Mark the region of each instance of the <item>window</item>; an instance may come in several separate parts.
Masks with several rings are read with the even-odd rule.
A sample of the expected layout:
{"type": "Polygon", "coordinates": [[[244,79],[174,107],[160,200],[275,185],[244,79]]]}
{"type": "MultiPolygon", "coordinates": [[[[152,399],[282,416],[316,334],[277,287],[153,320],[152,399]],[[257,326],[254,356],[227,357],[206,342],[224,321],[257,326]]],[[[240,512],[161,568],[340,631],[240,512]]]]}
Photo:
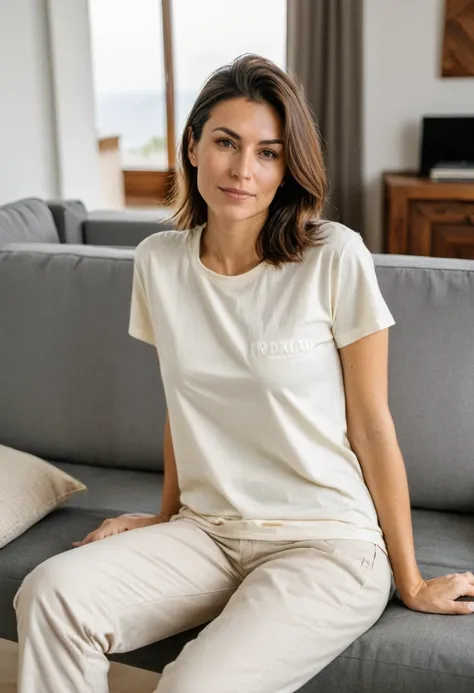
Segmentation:
{"type": "Polygon", "coordinates": [[[216,0],[95,0],[89,0],[94,79],[96,95],[96,116],[99,136],[119,135],[123,168],[125,172],[125,184],[133,182],[135,198],[137,194],[136,185],[145,187],[144,194],[151,197],[168,186],[169,181],[155,185],[153,181],[173,168],[175,151],[187,116],[201,87],[211,72],[242,54],[252,52],[268,57],[284,69],[286,64],[286,0],[239,0],[238,4],[216,0]]]}
{"type": "Polygon", "coordinates": [[[172,0],[173,40],[176,136],[179,140],[188,114],[203,84],[213,71],[244,53],[256,53],[272,60],[280,67],[286,69],[286,0],[241,0],[237,3],[220,0],[172,0]]]}
{"type": "Polygon", "coordinates": [[[119,135],[123,169],[160,169],[165,171],[168,167],[166,133],[166,109],[161,4],[158,0],[89,0],[97,128],[99,136],[119,135]]]}

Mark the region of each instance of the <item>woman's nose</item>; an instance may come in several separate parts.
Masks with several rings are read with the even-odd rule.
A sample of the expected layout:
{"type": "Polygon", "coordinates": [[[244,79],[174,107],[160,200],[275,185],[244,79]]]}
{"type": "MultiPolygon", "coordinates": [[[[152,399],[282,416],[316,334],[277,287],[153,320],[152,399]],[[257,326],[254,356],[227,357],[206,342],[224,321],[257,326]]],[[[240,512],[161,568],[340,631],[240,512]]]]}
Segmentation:
{"type": "Polygon", "coordinates": [[[247,180],[251,178],[252,170],[252,157],[250,152],[238,152],[232,160],[231,172],[232,176],[240,180],[247,180]]]}

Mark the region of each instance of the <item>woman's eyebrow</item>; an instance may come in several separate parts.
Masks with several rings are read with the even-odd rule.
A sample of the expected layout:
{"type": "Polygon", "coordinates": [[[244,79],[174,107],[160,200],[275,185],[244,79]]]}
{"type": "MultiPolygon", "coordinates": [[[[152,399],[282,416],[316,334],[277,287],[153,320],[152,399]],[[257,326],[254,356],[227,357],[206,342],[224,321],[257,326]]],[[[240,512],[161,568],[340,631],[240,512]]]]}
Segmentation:
{"type": "MultiPolygon", "coordinates": [[[[226,127],[215,127],[212,132],[219,130],[240,141],[242,138],[240,135],[226,127]]],[[[284,145],[283,141],[279,139],[270,139],[266,140],[262,140],[257,144],[261,145],[278,144],[284,145]]]]}

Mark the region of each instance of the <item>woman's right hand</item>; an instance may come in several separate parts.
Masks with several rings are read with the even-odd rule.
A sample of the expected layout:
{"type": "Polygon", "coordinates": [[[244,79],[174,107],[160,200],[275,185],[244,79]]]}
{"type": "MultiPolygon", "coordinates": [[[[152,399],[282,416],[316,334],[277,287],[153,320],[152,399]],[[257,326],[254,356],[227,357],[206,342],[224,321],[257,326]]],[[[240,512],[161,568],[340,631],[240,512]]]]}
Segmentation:
{"type": "Polygon", "coordinates": [[[104,520],[98,528],[87,535],[83,540],[73,542],[73,547],[79,547],[98,540],[127,531],[160,523],[165,522],[169,519],[162,515],[125,514],[118,517],[104,520]]]}

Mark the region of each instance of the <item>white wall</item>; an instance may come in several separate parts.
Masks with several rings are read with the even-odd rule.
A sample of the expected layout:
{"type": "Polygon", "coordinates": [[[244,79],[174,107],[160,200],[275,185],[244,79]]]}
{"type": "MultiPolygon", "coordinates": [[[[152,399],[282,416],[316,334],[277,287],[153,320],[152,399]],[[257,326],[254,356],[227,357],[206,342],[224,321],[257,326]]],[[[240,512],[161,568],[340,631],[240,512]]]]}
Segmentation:
{"type": "Polygon", "coordinates": [[[82,199],[89,208],[97,207],[100,199],[99,162],[96,139],[87,0],[0,0],[0,204],[27,196],[36,196],[44,198],[69,197],[82,199]]]}
{"type": "Polygon", "coordinates": [[[442,40],[444,12],[444,0],[364,0],[364,155],[365,209],[367,242],[373,251],[381,250],[382,226],[382,196],[381,175],[383,171],[418,167],[421,116],[432,114],[474,114],[474,78],[441,78],[442,40]]]}
{"type": "Polygon", "coordinates": [[[89,209],[97,207],[100,202],[100,187],[99,160],[95,122],[94,95],[88,0],[47,0],[48,8],[50,45],[53,71],[53,93],[56,118],[56,136],[58,155],[61,198],[80,198],[89,209]]]}
{"type": "Polygon", "coordinates": [[[0,204],[25,196],[55,197],[59,191],[51,76],[49,60],[48,33],[45,8],[46,0],[0,0],[0,204]]]}

